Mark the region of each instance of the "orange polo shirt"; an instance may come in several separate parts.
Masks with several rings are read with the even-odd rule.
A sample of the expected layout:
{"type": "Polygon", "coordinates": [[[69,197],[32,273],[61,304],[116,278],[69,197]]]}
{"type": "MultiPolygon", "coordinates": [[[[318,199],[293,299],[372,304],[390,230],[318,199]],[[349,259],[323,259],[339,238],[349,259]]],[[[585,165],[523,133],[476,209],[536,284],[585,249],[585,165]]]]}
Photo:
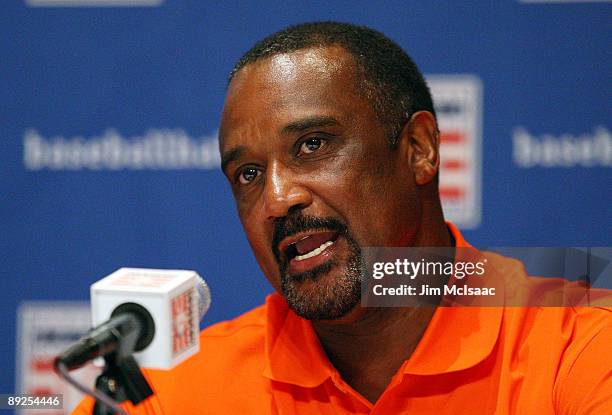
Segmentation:
{"type": "MultiPolygon", "coordinates": [[[[310,323],[294,314],[280,295],[274,294],[268,297],[265,304],[231,321],[217,324],[202,331],[200,337],[200,353],[170,371],[144,370],[156,394],[137,407],[126,404],[126,409],[133,415],[158,414],[424,414],[612,414],[612,309],[599,307],[513,307],[439,307],[413,354],[400,368],[376,403],[371,403],[346,383],[327,358],[310,323]]],[[[92,414],[92,400],[85,399],[73,414],[92,414]]],[[[454,225],[448,224],[459,247],[469,246],[454,225]]],[[[521,266],[514,264],[513,278],[526,278],[521,266]]]]}

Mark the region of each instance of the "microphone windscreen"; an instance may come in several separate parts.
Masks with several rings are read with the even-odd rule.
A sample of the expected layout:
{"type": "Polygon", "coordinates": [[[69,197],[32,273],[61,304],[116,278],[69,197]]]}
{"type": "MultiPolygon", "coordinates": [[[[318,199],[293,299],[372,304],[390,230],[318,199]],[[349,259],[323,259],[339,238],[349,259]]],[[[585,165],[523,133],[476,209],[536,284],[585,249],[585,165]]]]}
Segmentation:
{"type": "Polygon", "coordinates": [[[197,288],[199,302],[198,303],[198,307],[199,321],[203,320],[202,319],[209,309],[211,304],[211,295],[210,290],[205,280],[198,275],[197,277],[198,281],[197,288]]]}

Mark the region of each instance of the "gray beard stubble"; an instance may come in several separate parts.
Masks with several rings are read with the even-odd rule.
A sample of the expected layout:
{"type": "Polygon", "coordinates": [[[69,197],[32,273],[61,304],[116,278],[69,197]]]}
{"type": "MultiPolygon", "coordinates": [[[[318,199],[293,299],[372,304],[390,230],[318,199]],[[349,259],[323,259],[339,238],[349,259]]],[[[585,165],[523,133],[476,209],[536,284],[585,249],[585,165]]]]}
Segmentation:
{"type": "Polygon", "coordinates": [[[349,254],[345,272],[331,284],[318,283],[317,280],[321,278],[333,268],[339,264],[335,261],[326,263],[308,272],[297,275],[288,274],[286,267],[281,265],[281,291],[291,309],[300,317],[310,320],[332,320],[337,319],[345,315],[361,301],[361,284],[364,268],[360,247],[348,233],[342,233],[349,245],[349,254]],[[305,288],[302,283],[307,280],[312,281],[311,287],[305,288]]]}

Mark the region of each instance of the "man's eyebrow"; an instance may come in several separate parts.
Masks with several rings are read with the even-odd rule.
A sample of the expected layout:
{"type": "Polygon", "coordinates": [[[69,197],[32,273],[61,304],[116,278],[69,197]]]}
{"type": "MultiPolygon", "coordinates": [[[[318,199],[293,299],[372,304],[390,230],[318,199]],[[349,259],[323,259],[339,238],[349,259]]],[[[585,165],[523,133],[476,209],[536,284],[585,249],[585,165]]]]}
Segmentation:
{"type": "MultiPolygon", "coordinates": [[[[329,126],[335,125],[339,125],[339,123],[334,117],[328,116],[314,116],[298,120],[285,125],[282,129],[282,134],[297,133],[313,128],[329,126]]],[[[227,165],[242,156],[246,149],[244,146],[238,146],[227,151],[222,154],[221,170],[225,172],[227,165]]]]}
{"type": "Polygon", "coordinates": [[[324,127],[334,125],[339,125],[338,121],[334,118],[330,116],[315,116],[298,120],[288,124],[282,128],[282,134],[297,133],[313,128],[324,127]]]}
{"type": "Polygon", "coordinates": [[[239,146],[231,149],[223,154],[222,157],[221,168],[224,173],[227,166],[230,162],[234,161],[240,157],[244,152],[245,148],[241,146],[239,146]]]}

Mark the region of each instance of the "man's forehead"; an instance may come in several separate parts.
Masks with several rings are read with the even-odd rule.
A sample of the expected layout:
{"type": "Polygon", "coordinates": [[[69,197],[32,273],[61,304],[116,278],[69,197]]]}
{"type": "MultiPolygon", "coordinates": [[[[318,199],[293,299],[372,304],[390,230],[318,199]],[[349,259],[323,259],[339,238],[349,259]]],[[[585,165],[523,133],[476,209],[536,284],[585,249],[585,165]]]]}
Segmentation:
{"type": "Polygon", "coordinates": [[[304,110],[309,112],[315,107],[343,107],[343,102],[351,97],[355,98],[359,95],[356,90],[354,63],[352,57],[344,48],[336,46],[309,48],[291,52],[277,54],[247,65],[236,74],[229,87],[223,112],[221,137],[230,129],[242,125],[255,114],[268,111],[270,116],[286,113],[297,115],[304,110]]]}
{"type": "Polygon", "coordinates": [[[338,46],[328,46],[326,47],[317,47],[300,50],[289,53],[285,53],[272,56],[268,61],[263,63],[266,69],[270,70],[269,74],[275,81],[288,82],[305,75],[316,77],[321,80],[329,79],[334,76],[342,74],[348,69],[352,69],[353,60],[346,50],[338,46]]]}
{"type": "Polygon", "coordinates": [[[247,65],[236,73],[228,89],[228,99],[241,94],[248,88],[261,88],[284,89],[284,93],[290,93],[292,88],[305,84],[325,85],[333,80],[353,80],[355,71],[355,65],[351,54],[340,46],[330,45],[332,46],[317,46],[284,53],[276,54],[266,58],[262,58],[247,65]]]}

